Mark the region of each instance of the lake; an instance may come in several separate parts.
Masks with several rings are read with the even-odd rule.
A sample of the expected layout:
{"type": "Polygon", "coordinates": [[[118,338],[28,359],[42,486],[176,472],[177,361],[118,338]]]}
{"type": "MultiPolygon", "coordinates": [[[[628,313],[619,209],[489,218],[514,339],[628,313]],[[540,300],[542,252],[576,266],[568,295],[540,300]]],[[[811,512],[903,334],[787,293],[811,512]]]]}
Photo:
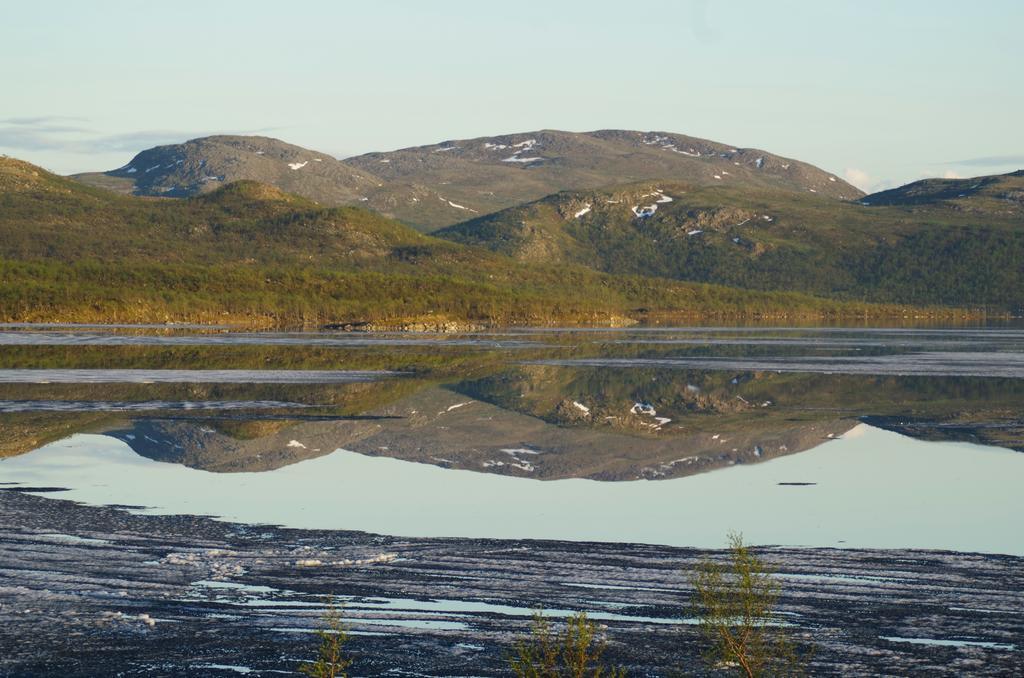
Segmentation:
{"type": "Polygon", "coordinates": [[[42,494],[97,505],[129,505],[143,513],[207,515],[231,521],[314,529],[356,530],[395,536],[542,539],[719,547],[731,530],[758,544],[859,548],[913,548],[1024,555],[1024,538],[1016,519],[1024,510],[1024,420],[1024,329],[1012,324],[967,328],[845,328],[725,327],[567,330],[525,329],[457,336],[323,333],[236,333],[198,328],[15,326],[0,327],[0,482],[19,489],[62,488],[42,494]]]}

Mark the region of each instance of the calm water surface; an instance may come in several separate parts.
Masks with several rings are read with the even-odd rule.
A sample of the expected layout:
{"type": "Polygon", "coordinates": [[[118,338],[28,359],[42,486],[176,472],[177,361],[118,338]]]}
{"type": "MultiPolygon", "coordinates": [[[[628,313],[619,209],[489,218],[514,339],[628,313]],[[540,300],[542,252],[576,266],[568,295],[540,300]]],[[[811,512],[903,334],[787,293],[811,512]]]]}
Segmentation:
{"type": "Polygon", "coordinates": [[[235,521],[404,535],[591,540],[719,547],[727,531],[740,530],[753,543],[816,546],[947,549],[1024,555],[1024,535],[1017,520],[1024,510],[1024,381],[1024,329],[1007,325],[973,329],[767,328],[659,328],[652,330],[516,331],[455,337],[301,333],[241,334],[148,328],[7,328],[0,340],[0,481],[9,486],[67,488],[50,496],[91,503],[136,505],[148,512],[204,514],[235,521]]]}

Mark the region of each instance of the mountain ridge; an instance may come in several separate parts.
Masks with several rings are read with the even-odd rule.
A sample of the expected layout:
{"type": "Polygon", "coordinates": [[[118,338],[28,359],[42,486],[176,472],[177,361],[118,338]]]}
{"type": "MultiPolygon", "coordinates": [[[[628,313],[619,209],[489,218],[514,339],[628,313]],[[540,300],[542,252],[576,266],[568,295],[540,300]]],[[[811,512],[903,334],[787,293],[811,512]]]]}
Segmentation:
{"type": "Polygon", "coordinates": [[[442,142],[385,152],[374,152],[337,160],[326,154],[267,137],[213,136],[148,149],[137,154],[128,164],[115,170],[73,175],[82,182],[120,192],[147,196],[184,197],[206,192],[221,184],[243,179],[258,180],[326,205],[361,205],[427,232],[564,190],[592,189],[639,180],[683,180],[699,184],[734,183],[756,187],[778,187],[841,200],[861,198],[862,192],[839,178],[812,165],[766,152],[673,133],[611,130],[578,133],[555,130],[538,131],[442,142]]]}

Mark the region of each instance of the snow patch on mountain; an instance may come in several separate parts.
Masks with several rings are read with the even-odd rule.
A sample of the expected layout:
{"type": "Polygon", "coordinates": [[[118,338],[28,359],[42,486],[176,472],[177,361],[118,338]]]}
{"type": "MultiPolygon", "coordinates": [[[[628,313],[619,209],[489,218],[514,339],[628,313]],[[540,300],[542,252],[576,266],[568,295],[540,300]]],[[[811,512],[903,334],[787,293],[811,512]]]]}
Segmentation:
{"type": "MultiPolygon", "coordinates": [[[[508,147],[516,149],[511,156],[502,160],[502,162],[521,163],[527,164],[541,161],[545,159],[538,156],[533,156],[523,157],[522,154],[531,151],[538,144],[537,140],[532,138],[512,145],[508,147]]],[[[499,148],[497,145],[492,148],[499,148]]]]}
{"type": "Polygon", "coordinates": [[[439,199],[447,203],[451,207],[458,209],[472,212],[477,213],[477,210],[455,203],[443,197],[439,196],[439,199]]]}

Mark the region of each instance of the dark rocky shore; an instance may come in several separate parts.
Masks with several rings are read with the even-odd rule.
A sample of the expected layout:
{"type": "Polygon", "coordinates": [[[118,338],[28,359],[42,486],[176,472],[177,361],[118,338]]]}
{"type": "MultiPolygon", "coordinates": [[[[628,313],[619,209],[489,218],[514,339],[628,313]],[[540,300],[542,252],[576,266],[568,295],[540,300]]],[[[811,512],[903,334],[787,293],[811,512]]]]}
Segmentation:
{"type": "MultiPolygon", "coordinates": [[[[689,573],[694,563],[715,553],[649,545],[450,539],[413,539],[232,524],[200,517],[134,515],[125,509],[89,507],[0,485],[0,640],[0,676],[268,675],[294,672],[301,661],[314,657],[325,595],[335,597],[352,629],[353,675],[483,676],[507,674],[505,651],[528,626],[531,607],[557,611],[586,610],[608,627],[609,659],[627,667],[631,675],[703,674],[697,629],[688,623],[689,573]]],[[[800,638],[814,643],[813,675],[1022,675],[1024,671],[1024,559],[1006,556],[920,551],[767,548],[760,551],[779,573],[784,589],[780,610],[800,638]],[[955,641],[961,644],[918,644],[909,639],[955,641]]]]}

